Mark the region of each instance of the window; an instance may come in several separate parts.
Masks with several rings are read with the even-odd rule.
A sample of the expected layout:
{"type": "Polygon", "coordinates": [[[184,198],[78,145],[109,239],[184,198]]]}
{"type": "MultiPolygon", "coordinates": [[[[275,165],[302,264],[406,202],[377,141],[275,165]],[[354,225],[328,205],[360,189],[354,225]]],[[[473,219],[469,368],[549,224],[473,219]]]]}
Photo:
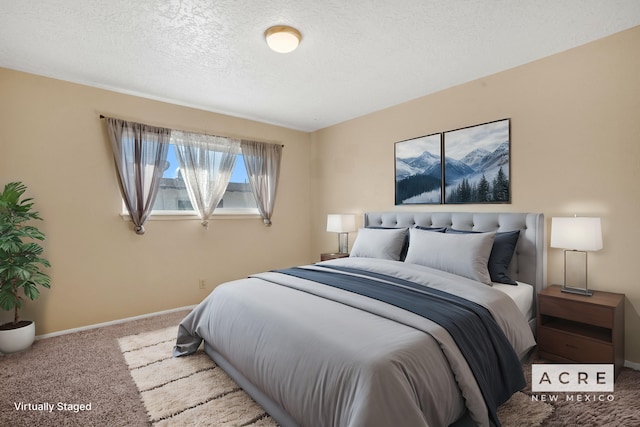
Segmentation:
{"type": "Polygon", "coordinates": [[[144,234],[144,224],[151,215],[186,215],[200,218],[202,226],[206,228],[210,217],[217,211],[218,215],[223,214],[260,216],[266,226],[271,226],[283,145],[170,129],[101,116],[107,120],[107,132],[115,158],[117,173],[123,199],[123,214],[130,217],[135,226],[134,231],[140,235],[144,234]],[[153,206],[148,202],[153,199],[153,206]]]}
{"type": "MultiPolygon", "coordinates": [[[[170,144],[166,166],[153,209],[153,214],[176,213],[195,214],[188,195],[184,181],[181,176],[174,145],[170,144]]],[[[228,213],[232,211],[236,213],[248,213],[253,214],[257,213],[257,206],[249,184],[242,154],[238,154],[230,181],[223,198],[219,203],[214,213],[228,213]]]]}
{"type": "MultiPolygon", "coordinates": [[[[153,208],[152,215],[196,215],[189,198],[184,180],[181,175],[174,144],[170,144],[166,165],[153,208]]],[[[242,154],[238,153],[231,178],[222,200],[221,200],[213,214],[258,214],[256,202],[251,190],[242,154]]],[[[127,212],[125,207],[122,212],[127,212]]]]}

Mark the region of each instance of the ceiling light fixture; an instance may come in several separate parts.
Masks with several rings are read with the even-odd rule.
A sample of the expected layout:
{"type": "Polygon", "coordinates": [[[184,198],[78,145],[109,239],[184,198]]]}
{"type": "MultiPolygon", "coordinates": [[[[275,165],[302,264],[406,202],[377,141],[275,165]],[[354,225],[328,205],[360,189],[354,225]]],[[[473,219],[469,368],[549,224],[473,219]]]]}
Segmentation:
{"type": "Polygon", "coordinates": [[[289,53],[296,49],[300,42],[302,35],[297,29],[287,26],[279,25],[268,28],[264,33],[266,42],[270,48],[276,52],[283,53],[289,53]]]}

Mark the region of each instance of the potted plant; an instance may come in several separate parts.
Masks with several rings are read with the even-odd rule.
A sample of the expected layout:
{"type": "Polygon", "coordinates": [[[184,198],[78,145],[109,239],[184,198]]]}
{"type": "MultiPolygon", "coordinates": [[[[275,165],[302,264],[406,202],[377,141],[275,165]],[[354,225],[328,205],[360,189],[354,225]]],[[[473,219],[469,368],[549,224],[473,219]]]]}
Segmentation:
{"type": "Polygon", "coordinates": [[[0,325],[0,353],[10,353],[20,351],[30,347],[35,337],[35,325],[33,321],[19,319],[19,310],[22,306],[23,295],[32,300],[38,299],[40,286],[50,288],[50,277],[40,269],[50,266],[49,262],[41,256],[43,249],[36,241],[43,241],[46,236],[35,227],[26,223],[32,220],[41,220],[37,212],[32,211],[33,204],[31,198],[22,198],[27,186],[19,182],[13,182],[5,185],[4,190],[0,195],[0,307],[5,310],[13,310],[13,321],[0,325]]]}

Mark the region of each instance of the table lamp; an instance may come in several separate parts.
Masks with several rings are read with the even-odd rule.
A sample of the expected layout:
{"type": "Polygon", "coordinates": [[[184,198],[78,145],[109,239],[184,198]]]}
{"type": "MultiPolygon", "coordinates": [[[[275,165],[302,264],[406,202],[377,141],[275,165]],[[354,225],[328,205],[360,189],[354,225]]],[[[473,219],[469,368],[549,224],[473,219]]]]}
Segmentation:
{"type": "Polygon", "coordinates": [[[355,223],[355,215],[351,214],[329,214],[327,218],[327,232],[334,232],[338,233],[339,253],[348,253],[348,233],[356,230],[355,223]]]}
{"type": "Polygon", "coordinates": [[[551,236],[550,247],[564,249],[564,277],[562,291],[583,295],[590,296],[594,293],[588,289],[587,274],[587,253],[591,251],[597,251],[603,248],[601,225],[600,217],[579,217],[553,217],[551,224],[551,236]],[[574,258],[570,264],[574,267],[568,276],[567,257],[574,258]],[[584,263],[584,271],[580,268],[584,263]]]}

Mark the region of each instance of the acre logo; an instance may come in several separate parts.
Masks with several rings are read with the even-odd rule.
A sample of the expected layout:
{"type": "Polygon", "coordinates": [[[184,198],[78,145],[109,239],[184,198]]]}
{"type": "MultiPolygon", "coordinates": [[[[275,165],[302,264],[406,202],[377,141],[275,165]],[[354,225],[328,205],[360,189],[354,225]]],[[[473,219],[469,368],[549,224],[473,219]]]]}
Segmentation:
{"type": "Polygon", "coordinates": [[[605,393],[614,391],[614,368],[613,364],[533,364],[531,386],[532,392],[572,392],[576,393],[595,392],[605,393]]]}

